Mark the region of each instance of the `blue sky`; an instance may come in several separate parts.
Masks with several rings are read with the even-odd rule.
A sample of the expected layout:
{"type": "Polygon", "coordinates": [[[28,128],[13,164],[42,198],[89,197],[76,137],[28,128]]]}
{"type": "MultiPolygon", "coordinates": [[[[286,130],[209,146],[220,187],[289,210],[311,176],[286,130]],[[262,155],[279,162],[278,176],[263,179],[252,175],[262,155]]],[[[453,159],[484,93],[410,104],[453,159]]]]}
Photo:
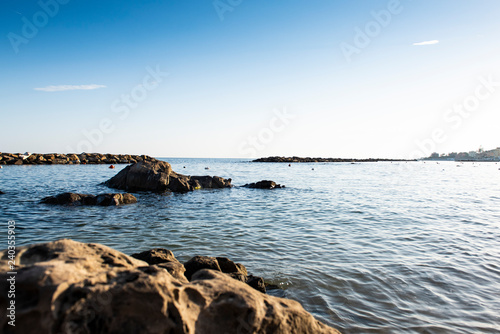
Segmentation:
{"type": "Polygon", "coordinates": [[[165,157],[236,157],[247,158],[273,155],[406,158],[429,155],[432,151],[445,152],[500,147],[500,19],[500,1],[396,1],[265,1],[261,0],[175,1],[91,1],[61,0],[23,1],[5,0],[0,3],[1,41],[0,111],[1,115],[0,152],[90,152],[146,154],[165,157]]]}

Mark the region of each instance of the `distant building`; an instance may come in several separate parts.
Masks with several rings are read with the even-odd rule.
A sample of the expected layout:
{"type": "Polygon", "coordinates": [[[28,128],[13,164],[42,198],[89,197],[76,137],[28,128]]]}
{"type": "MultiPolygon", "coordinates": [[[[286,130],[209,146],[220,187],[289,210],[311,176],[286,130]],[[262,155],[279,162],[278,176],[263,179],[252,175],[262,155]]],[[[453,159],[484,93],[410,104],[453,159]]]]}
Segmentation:
{"type": "Polygon", "coordinates": [[[476,158],[478,154],[476,151],[471,151],[469,152],[468,153],[471,158],[476,158]]]}
{"type": "Polygon", "coordinates": [[[492,150],[486,151],[483,154],[487,157],[489,158],[500,159],[500,147],[497,148],[492,150]]]}

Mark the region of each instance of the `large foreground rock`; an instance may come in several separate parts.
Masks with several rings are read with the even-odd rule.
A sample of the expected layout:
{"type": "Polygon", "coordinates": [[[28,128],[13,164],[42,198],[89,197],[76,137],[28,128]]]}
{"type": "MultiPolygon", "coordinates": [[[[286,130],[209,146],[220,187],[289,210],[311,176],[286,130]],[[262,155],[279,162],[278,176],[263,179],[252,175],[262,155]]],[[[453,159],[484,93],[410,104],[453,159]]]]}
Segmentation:
{"type": "Polygon", "coordinates": [[[162,192],[166,191],[181,192],[191,191],[196,189],[223,188],[227,188],[231,187],[231,179],[225,179],[215,176],[188,176],[176,173],[172,170],[171,165],[163,161],[142,161],[126,167],[116,175],[104,183],[109,187],[129,191],[149,191],[162,192]]]}
{"type": "Polygon", "coordinates": [[[114,206],[126,204],[132,204],[137,202],[136,197],[131,194],[125,193],[100,194],[100,195],[79,194],[75,193],[63,193],[55,196],[46,197],[40,201],[45,204],[65,205],[74,206],[90,205],[107,206],[114,206]]]}
{"type": "Polygon", "coordinates": [[[16,312],[15,327],[9,326],[6,310],[9,304],[7,279],[9,270],[7,250],[0,253],[0,308],[5,311],[0,314],[0,332],[7,333],[156,333],[338,333],[338,331],[319,322],[296,302],[263,294],[221,272],[204,269],[196,272],[189,283],[178,281],[164,268],[135,259],[103,245],[81,243],[70,240],[60,240],[55,242],[17,248],[15,261],[18,265],[15,286],[16,293],[15,302],[16,312]]]}

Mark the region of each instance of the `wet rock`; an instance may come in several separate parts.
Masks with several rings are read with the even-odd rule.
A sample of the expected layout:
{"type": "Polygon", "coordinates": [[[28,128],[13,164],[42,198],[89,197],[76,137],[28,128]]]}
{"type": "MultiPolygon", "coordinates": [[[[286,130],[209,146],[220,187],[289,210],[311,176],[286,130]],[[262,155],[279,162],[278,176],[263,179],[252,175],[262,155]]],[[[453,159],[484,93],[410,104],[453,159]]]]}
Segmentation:
{"type": "Polygon", "coordinates": [[[139,253],[132,254],[131,256],[135,258],[146,262],[151,265],[156,264],[168,262],[178,262],[173,253],[169,250],[161,248],[156,248],[150,250],[139,253]]]}
{"type": "Polygon", "coordinates": [[[247,284],[253,288],[263,293],[267,291],[264,279],[261,277],[250,275],[245,275],[240,273],[234,272],[232,273],[228,273],[227,276],[228,274],[232,278],[247,284]]]}
{"type": "Polygon", "coordinates": [[[159,161],[154,163],[148,162],[140,162],[126,167],[116,175],[109,180],[105,182],[108,187],[131,191],[139,191],[143,190],[156,191],[166,191],[170,181],[170,175],[172,171],[170,164],[162,161],[159,161]]]}
{"type": "Polygon", "coordinates": [[[129,191],[147,191],[162,192],[166,191],[179,192],[186,192],[198,189],[226,188],[231,187],[231,179],[225,179],[215,176],[188,176],[179,174],[172,171],[171,165],[163,161],[142,161],[126,167],[116,175],[104,183],[109,187],[129,191]]]}
{"type": "Polygon", "coordinates": [[[182,282],[187,283],[188,281],[185,276],[185,268],[175,257],[173,253],[169,250],[161,248],[157,248],[139,253],[132,254],[131,256],[142,261],[146,262],[150,265],[157,265],[160,267],[164,268],[174,277],[182,282]]]}
{"type": "Polygon", "coordinates": [[[5,194],[5,193],[0,190],[0,195],[5,194]]]}
{"type": "Polygon", "coordinates": [[[259,189],[270,189],[281,188],[285,188],[284,184],[283,186],[273,181],[267,180],[263,180],[258,182],[244,185],[243,187],[259,189]]]}
{"type": "Polygon", "coordinates": [[[247,269],[242,264],[233,262],[229,258],[222,257],[195,256],[184,264],[186,270],[185,275],[187,279],[191,281],[194,274],[200,270],[207,269],[218,271],[226,274],[232,278],[247,284],[259,291],[265,293],[266,291],[264,280],[263,278],[251,275],[248,275],[247,269]]]}
{"type": "MultiPolygon", "coordinates": [[[[164,268],[159,265],[150,265],[102,245],[81,243],[70,240],[60,240],[54,242],[17,248],[15,261],[18,265],[16,279],[16,327],[10,327],[5,311],[0,314],[0,327],[4,333],[146,333],[340,333],[334,329],[319,322],[297,302],[263,294],[221,272],[203,269],[194,274],[191,282],[182,282],[176,279],[164,268]]],[[[0,253],[0,282],[7,282],[9,267],[7,250],[0,253]]],[[[9,301],[4,292],[0,296],[0,308],[7,309],[9,301]]]]}
{"type": "Polygon", "coordinates": [[[136,197],[131,194],[125,193],[118,193],[100,194],[96,196],[87,194],[67,193],[64,193],[54,196],[47,197],[41,200],[41,203],[48,204],[62,205],[77,206],[88,206],[92,205],[103,206],[113,206],[136,203],[137,201],[136,197]]]}
{"type": "Polygon", "coordinates": [[[183,264],[186,270],[185,275],[188,280],[191,280],[193,274],[202,269],[209,269],[218,271],[222,272],[217,260],[215,257],[201,256],[196,256],[183,264]]]}

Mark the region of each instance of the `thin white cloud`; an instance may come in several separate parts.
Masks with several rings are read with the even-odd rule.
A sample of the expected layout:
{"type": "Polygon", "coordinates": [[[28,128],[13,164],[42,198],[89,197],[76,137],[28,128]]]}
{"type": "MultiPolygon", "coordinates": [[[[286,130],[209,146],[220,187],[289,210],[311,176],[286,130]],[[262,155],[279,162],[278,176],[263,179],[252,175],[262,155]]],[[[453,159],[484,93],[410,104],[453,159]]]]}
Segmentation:
{"type": "Polygon", "coordinates": [[[439,40],[432,40],[428,41],[422,41],[424,42],[413,43],[414,46],[419,46],[430,45],[434,45],[439,43],[439,40]]]}
{"type": "Polygon", "coordinates": [[[50,86],[38,88],[34,88],[35,90],[49,92],[65,91],[72,90],[92,90],[102,88],[106,88],[106,86],[104,85],[91,84],[89,85],[66,85],[50,86]]]}

